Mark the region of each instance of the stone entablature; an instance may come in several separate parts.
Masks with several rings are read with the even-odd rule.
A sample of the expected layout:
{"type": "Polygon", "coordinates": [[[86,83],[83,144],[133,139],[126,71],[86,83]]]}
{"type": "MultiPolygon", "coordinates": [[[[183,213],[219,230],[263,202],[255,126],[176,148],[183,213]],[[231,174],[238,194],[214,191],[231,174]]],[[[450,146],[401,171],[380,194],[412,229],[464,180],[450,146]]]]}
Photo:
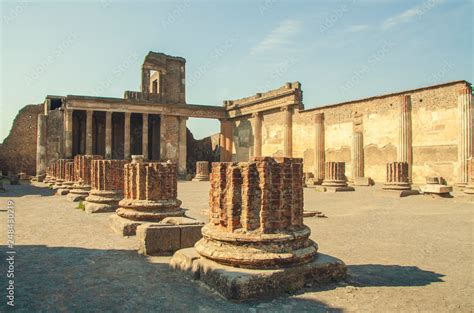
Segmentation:
{"type": "Polygon", "coordinates": [[[211,178],[210,205],[210,223],[205,226],[202,231],[203,237],[196,245],[197,252],[203,256],[222,264],[247,268],[263,268],[285,266],[308,262],[313,259],[317,251],[317,245],[309,239],[310,229],[303,224],[303,182],[302,159],[257,157],[249,162],[230,163],[226,162],[213,163],[211,178]]]}
{"type": "Polygon", "coordinates": [[[246,115],[250,115],[254,113],[276,109],[280,109],[282,107],[288,107],[300,109],[303,109],[301,85],[300,82],[286,83],[283,87],[263,93],[258,93],[254,96],[235,100],[224,100],[224,106],[227,112],[227,118],[237,118],[246,115]]]}

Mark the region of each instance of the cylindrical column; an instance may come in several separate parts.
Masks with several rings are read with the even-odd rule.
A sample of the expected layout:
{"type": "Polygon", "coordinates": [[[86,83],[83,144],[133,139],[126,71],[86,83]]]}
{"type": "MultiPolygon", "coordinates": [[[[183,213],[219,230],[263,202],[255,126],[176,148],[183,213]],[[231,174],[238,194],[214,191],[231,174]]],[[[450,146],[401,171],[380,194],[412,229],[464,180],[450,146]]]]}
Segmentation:
{"type": "Polygon", "coordinates": [[[65,157],[68,158],[72,158],[72,135],[73,129],[72,131],[73,125],[73,111],[68,109],[67,108],[64,112],[64,149],[65,157]]]}
{"type": "Polygon", "coordinates": [[[386,173],[386,182],[383,187],[383,189],[404,190],[411,190],[409,175],[409,167],[408,162],[393,162],[387,164],[386,173]]]}
{"type": "Polygon", "coordinates": [[[324,180],[322,184],[323,186],[334,187],[346,187],[347,185],[347,179],[345,175],[345,162],[326,162],[325,165],[325,176],[324,180]]]}
{"type": "Polygon", "coordinates": [[[314,178],[317,184],[322,182],[324,178],[325,168],[325,145],[324,122],[324,113],[317,113],[314,118],[315,124],[315,134],[314,157],[314,178]]]}
{"type": "Polygon", "coordinates": [[[149,159],[148,144],[148,113],[143,113],[142,116],[142,153],[145,159],[149,159]]]}
{"type": "Polygon", "coordinates": [[[86,154],[88,155],[92,155],[92,131],[93,127],[92,123],[93,111],[89,110],[87,111],[86,112],[86,154]]]}
{"type": "Polygon", "coordinates": [[[201,229],[203,237],[195,246],[198,253],[202,256],[223,264],[248,268],[256,268],[285,267],[312,261],[317,251],[317,245],[309,239],[310,229],[303,224],[303,188],[302,184],[303,168],[302,159],[257,157],[250,161],[238,163],[220,162],[213,163],[212,168],[211,189],[209,202],[210,210],[210,222],[201,229]]]}
{"type": "Polygon", "coordinates": [[[283,152],[285,157],[292,157],[292,115],[293,111],[294,110],[289,107],[284,107],[280,110],[282,110],[284,115],[283,118],[284,129],[283,140],[283,152]]]}
{"type": "Polygon", "coordinates": [[[254,157],[258,157],[262,156],[262,112],[258,112],[253,114],[254,120],[254,157]]]}
{"type": "Polygon", "coordinates": [[[411,99],[410,95],[402,95],[400,98],[401,103],[400,120],[400,125],[398,158],[398,162],[404,162],[408,163],[408,177],[411,182],[412,151],[412,132],[411,109],[411,99]]]}
{"type": "Polygon", "coordinates": [[[221,162],[231,162],[232,160],[232,122],[230,121],[224,120],[220,120],[221,124],[220,141],[220,158],[221,162]]]}
{"type": "Polygon", "coordinates": [[[112,112],[108,111],[106,111],[106,123],[105,142],[105,153],[106,159],[111,159],[112,157],[112,112]]]}
{"type": "Polygon", "coordinates": [[[364,177],[364,157],[363,140],[363,136],[362,132],[354,132],[353,134],[352,149],[352,177],[353,179],[359,177],[364,177]]]}
{"type": "Polygon", "coordinates": [[[196,164],[196,175],[194,179],[193,177],[193,181],[207,181],[210,179],[209,170],[209,162],[207,161],[197,161],[196,164]]]}
{"type": "Polygon", "coordinates": [[[85,210],[87,213],[112,212],[116,210],[118,206],[118,202],[123,198],[123,181],[125,160],[93,160],[91,163],[91,191],[85,199],[85,210]]]}
{"type": "Polygon", "coordinates": [[[131,113],[127,112],[125,112],[124,115],[124,158],[126,159],[130,159],[130,119],[131,113]]]}
{"type": "Polygon", "coordinates": [[[187,117],[179,117],[179,127],[178,150],[178,174],[182,177],[186,176],[187,172],[186,162],[187,156],[187,130],[186,123],[187,117]]]}
{"type": "Polygon", "coordinates": [[[47,122],[47,118],[44,114],[39,114],[37,124],[37,144],[36,167],[36,173],[37,177],[45,174],[46,168],[46,140],[47,122]]]}
{"type": "Polygon", "coordinates": [[[121,217],[132,220],[143,221],[161,221],[164,217],[180,216],[184,215],[184,210],[180,208],[181,201],[177,199],[177,165],[170,163],[147,162],[138,161],[124,165],[124,199],[119,202],[119,207],[116,212],[121,217]]]}
{"type": "Polygon", "coordinates": [[[468,159],[472,157],[472,139],[473,141],[472,132],[472,105],[471,86],[464,86],[459,90],[458,101],[458,118],[459,122],[458,133],[458,162],[459,166],[458,175],[458,185],[465,186],[468,182],[468,159]]]}

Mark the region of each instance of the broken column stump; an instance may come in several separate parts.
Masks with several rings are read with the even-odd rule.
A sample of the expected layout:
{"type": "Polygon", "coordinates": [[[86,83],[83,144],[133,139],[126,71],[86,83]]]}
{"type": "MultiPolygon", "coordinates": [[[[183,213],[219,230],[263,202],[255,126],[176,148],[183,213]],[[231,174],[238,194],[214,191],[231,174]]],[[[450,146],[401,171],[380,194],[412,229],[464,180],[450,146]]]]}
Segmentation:
{"type": "Polygon", "coordinates": [[[64,164],[64,180],[61,186],[56,192],[57,195],[67,195],[73,187],[74,181],[74,164],[72,160],[70,160],[64,164]]]}
{"type": "Polygon", "coordinates": [[[335,192],[354,191],[355,189],[347,184],[347,178],[345,174],[345,162],[325,162],[325,174],[324,179],[321,186],[316,188],[317,191],[331,192],[335,192]]]}
{"type": "Polygon", "coordinates": [[[57,190],[62,188],[64,181],[65,183],[66,167],[66,163],[73,161],[72,159],[60,159],[55,162],[56,164],[56,174],[57,176],[54,184],[52,187],[53,190],[57,190]]]}
{"type": "Polygon", "coordinates": [[[386,182],[382,188],[385,190],[390,192],[390,194],[399,197],[404,197],[412,195],[418,195],[420,191],[416,190],[412,190],[410,181],[409,176],[409,164],[406,162],[393,162],[391,163],[387,163],[386,172],[386,182]]]}
{"type": "Polygon", "coordinates": [[[103,157],[99,155],[78,155],[74,157],[75,184],[70,192],[67,197],[68,200],[73,201],[83,201],[88,196],[91,189],[91,164],[93,160],[103,159],[103,157]]]}
{"type": "Polygon", "coordinates": [[[420,191],[422,194],[431,195],[436,195],[442,197],[451,197],[451,192],[453,192],[453,187],[451,186],[447,186],[446,182],[444,178],[439,176],[435,176],[433,177],[426,177],[426,184],[421,186],[420,187],[420,191]]]}
{"type": "Polygon", "coordinates": [[[205,161],[197,161],[196,164],[196,175],[193,179],[193,181],[209,181],[210,177],[209,172],[209,162],[205,161]]]}
{"type": "Polygon", "coordinates": [[[181,207],[181,201],[177,199],[177,165],[171,163],[145,162],[141,159],[135,158],[132,162],[124,166],[124,197],[119,203],[119,207],[116,211],[116,215],[110,216],[110,221],[113,229],[125,236],[131,236],[135,235],[137,226],[149,222],[157,223],[167,217],[184,216],[184,211],[181,207]]]}
{"type": "Polygon", "coordinates": [[[89,194],[85,199],[84,206],[86,213],[91,213],[114,212],[118,207],[118,202],[123,199],[124,171],[125,160],[92,160],[91,165],[91,190],[89,194]]]}
{"type": "Polygon", "coordinates": [[[191,275],[193,278],[201,280],[228,298],[237,300],[274,296],[279,293],[294,291],[309,283],[324,283],[344,279],[346,272],[346,265],[340,260],[317,253],[318,245],[309,238],[311,230],[303,224],[303,168],[302,159],[257,157],[249,162],[230,163],[222,162],[212,164],[209,223],[202,228],[203,238],[196,243],[195,247],[176,251],[169,266],[191,275]]]}

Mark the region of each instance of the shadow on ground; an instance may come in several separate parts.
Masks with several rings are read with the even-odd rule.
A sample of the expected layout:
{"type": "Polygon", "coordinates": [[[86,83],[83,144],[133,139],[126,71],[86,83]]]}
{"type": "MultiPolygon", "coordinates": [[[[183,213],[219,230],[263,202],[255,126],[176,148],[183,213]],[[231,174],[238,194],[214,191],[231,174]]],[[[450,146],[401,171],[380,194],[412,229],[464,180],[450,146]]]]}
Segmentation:
{"type": "Polygon", "coordinates": [[[28,182],[22,181],[20,185],[10,185],[8,181],[4,180],[4,187],[7,192],[0,193],[0,197],[11,197],[34,196],[50,196],[54,195],[55,191],[45,186],[41,187],[32,185],[28,182]]]}
{"type": "MultiPolygon", "coordinates": [[[[188,279],[179,272],[171,270],[166,263],[150,263],[142,256],[131,250],[104,250],[64,247],[49,247],[41,245],[20,245],[15,247],[15,311],[34,312],[42,311],[83,312],[161,312],[165,311],[176,312],[276,312],[343,312],[338,308],[331,307],[322,302],[310,299],[286,298],[257,302],[232,302],[223,298],[202,284],[188,279]]],[[[0,284],[3,299],[6,294],[7,281],[4,276],[0,284]]],[[[1,268],[2,273],[6,273],[7,265],[4,257],[2,257],[1,268]]],[[[0,250],[2,256],[7,255],[4,246],[0,250]]],[[[0,306],[6,307],[4,301],[0,306]]]]}
{"type": "Polygon", "coordinates": [[[362,265],[352,265],[348,266],[348,282],[352,285],[360,287],[382,287],[380,286],[389,287],[418,286],[424,286],[436,282],[444,282],[441,278],[445,275],[429,271],[423,270],[415,266],[384,265],[376,264],[366,264],[362,265]]]}

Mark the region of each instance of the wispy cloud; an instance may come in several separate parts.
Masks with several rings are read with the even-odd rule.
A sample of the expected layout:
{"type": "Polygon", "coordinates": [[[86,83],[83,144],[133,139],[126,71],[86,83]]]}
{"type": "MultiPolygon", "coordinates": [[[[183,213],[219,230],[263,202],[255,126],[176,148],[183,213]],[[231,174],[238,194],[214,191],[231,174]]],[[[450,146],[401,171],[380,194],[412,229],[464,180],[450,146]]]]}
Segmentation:
{"type": "Polygon", "coordinates": [[[353,25],[347,28],[348,33],[349,32],[361,32],[365,31],[369,29],[369,25],[353,25]]]}
{"type": "Polygon", "coordinates": [[[282,22],[274,29],[260,42],[256,46],[252,48],[250,54],[253,55],[263,53],[275,49],[279,49],[287,46],[291,43],[291,39],[294,35],[298,33],[301,28],[301,22],[296,20],[286,20],[282,22]]]}
{"type": "Polygon", "coordinates": [[[383,22],[382,27],[384,29],[388,29],[393,27],[399,24],[408,22],[417,17],[420,17],[425,14],[429,11],[435,6],[444,0],[428,0],[418,5],[414,6],[399,14],[397,14],[388,18],[383,22]]]}

